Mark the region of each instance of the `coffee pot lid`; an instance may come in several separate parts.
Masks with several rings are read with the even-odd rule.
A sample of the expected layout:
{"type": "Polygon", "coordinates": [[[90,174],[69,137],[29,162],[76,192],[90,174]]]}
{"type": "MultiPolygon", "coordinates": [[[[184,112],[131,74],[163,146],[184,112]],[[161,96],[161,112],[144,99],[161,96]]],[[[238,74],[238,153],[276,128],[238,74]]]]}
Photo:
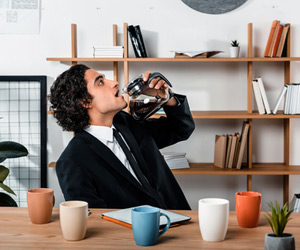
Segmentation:
{"type": "Polygon", "coordinates": [[[126,85],[125,85],[123,89],[123,93],[126,93],[130,95],[130,96],[138,94],[141,90],[141,88],[145,83],[143,80],[142,75],[140,75],[132,80],[126,85]]]}

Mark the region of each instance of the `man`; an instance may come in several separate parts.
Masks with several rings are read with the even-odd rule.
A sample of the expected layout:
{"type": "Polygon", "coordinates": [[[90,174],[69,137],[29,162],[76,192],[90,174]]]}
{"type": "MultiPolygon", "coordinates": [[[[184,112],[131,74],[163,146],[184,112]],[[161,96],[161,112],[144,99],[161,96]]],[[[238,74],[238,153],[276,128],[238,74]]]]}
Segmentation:
{"type": "MultiPolygon", "coordinates": [[[[194,130],[194,122],[190,113],[186,97],[180,95],[170,98],[164,107],[166,117],[137,121],[129,114],[123,111],[127,104],[123,97],[119,95],[118,82],[107,79],[101,74],[83,65],[75,65],[58,77],[51,88],[50,100],[55,117],[64,130],[74,131],[75,135],[57,161],[56,168],[59,183],[66,200],[80,200],[87,201],[90,208],[124,208],[147,204],[166,209],[190,209],[185,197],[177,182],[161,154],[159,149],[187,139],[194,130]]],[[[157,89],[169,87],[161,78],[156,78],[151,81],[149,87],[157,89]]],[[[151,72],[148,71],[144,76],[144,82],[148,79],[151,72]]]]}

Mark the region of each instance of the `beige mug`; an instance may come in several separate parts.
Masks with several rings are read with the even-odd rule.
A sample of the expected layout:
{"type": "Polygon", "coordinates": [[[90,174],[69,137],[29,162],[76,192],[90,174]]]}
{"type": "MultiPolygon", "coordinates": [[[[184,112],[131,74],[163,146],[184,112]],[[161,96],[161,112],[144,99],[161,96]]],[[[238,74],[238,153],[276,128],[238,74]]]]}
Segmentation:
{"type": "Polygon", "coordinates": [[[63,236],[65,240],[67,240],[74,241],[83,239],[85,237],[87,225],[88,209],[88,203],[83,201],[65,201],[67,202],[62,202],[60,205],[60,223],[63,236]]]}
{"type": "Polygon", "coordinates": [[[27,200],[28,210],[29,216],[33,224],[42,224],[49,223],[52,215],[52,210],[55,202],[54,191],[53,189],[47,188],[34,188],[27,191],[27,200]]]}

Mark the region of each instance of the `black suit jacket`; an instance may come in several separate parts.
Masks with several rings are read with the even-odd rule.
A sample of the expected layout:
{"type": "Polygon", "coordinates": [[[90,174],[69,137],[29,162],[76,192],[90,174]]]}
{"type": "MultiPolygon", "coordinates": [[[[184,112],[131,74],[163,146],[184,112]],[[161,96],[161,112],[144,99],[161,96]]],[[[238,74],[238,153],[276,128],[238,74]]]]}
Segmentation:
{"type": "Polygon", "coordinates": [[[129,146],[139,166],[153,188],[152,193],[145,190],[119,160],[112,151],[96,138],[87,132],[83,131],[77,132],[64,151],[57,162],[56,167],[57,174],[60,186],[66,200],[80,200],[87,201],[90,208],[124,208],[147,204],[167,209],[190,209],[190,208],[182,191],[160,152],[159,149],[187,139],[194,130],[194,122],[190,112],[186,98],[177,94],[178,101],[180,99],[181,105],[174,107],[163,107],[168,117],[161,117],[158,119],[149,119],[141,121],[137,121],[130,115],[122,111],[116,114],[113,121],[114,125],[124,138],[129,146]]]}

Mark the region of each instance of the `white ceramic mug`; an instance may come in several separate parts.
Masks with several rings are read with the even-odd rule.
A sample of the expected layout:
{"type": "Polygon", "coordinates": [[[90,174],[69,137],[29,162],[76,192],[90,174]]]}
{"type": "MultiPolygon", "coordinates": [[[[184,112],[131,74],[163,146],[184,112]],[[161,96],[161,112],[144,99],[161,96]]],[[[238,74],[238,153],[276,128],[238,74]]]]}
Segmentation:
{"type": "Polygon", "coordinates": [[[198,207],[198,213],[199,225],[201,233],[203,240],[208,241],[224,241],[227,232],[229,217],[229,201],[225,199],[213,198],[207,198],[199,200],[198,207]]]}
{"type": "Polygon", "coordinates": [[[65,240],[67,240],[74,241],[83,239],[85,237],[87,225],[88,209],[88,203],[83,201],[65,201],[67,202],[62,202],[60,205],[60,221],[62,233],[65,240]]]}

